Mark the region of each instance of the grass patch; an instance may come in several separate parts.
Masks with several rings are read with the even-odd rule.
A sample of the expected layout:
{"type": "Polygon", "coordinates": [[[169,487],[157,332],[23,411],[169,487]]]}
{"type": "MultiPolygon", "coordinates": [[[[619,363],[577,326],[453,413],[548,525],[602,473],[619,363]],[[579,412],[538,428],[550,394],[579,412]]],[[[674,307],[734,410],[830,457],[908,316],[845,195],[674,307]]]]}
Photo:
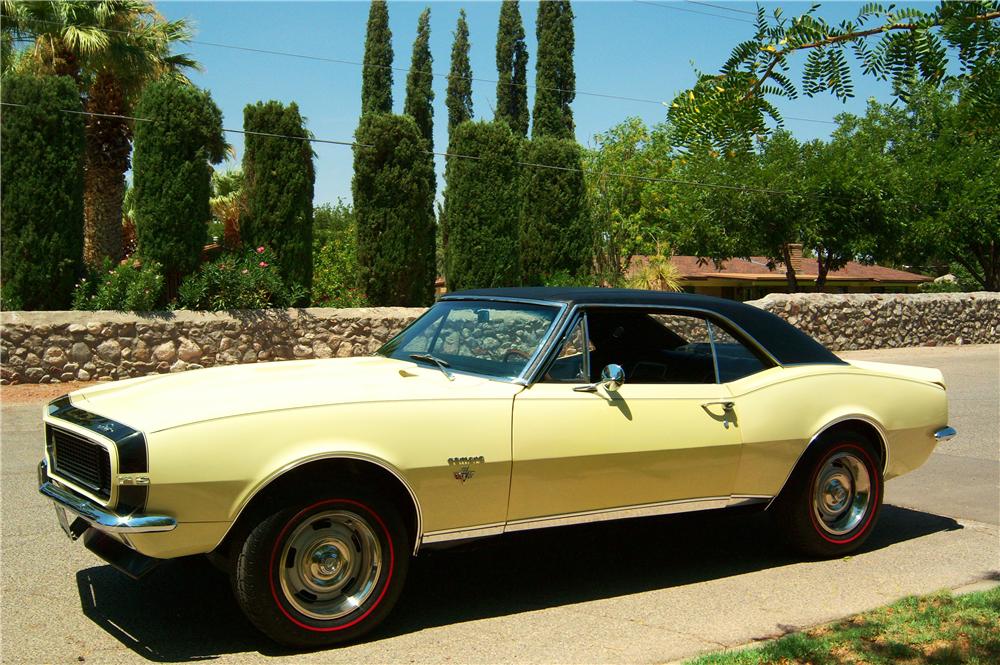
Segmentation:
{"type": "Polygon", "coordinates": [[[925,596],[905,598],[891,605],[799,633],[794,633],[759,646],[737,651],[712,654],[689,661],[689,665],[757,665],[763,663],[825,665],[871,664],[900,665],[1000,664],[1000,586],[990,590],[956,597],[946,592],[925,596]]]}

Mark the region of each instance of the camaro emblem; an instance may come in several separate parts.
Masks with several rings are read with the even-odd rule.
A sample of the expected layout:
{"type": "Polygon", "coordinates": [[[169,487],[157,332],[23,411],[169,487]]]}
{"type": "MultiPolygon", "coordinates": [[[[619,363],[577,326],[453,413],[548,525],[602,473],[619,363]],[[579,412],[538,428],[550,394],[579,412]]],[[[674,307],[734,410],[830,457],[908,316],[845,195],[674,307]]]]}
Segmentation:
{"type": "Polygon", "coordinates": [[[482,464],[486,461],[483,456],[477,456],[473,457],[453,457],[448,459],[449,466],[458,469],[453,472],[453,477],[463,483],[470,479],[475,475],[475,471],[470,469],[471,465],[482,464]]]}

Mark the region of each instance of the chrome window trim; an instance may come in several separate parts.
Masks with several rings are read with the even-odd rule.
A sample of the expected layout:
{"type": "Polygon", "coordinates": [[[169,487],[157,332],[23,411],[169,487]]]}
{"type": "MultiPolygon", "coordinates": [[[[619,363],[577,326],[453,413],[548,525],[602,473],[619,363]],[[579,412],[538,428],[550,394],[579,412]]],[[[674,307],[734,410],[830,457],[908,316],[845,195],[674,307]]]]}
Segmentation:
{"type": "Polygon", "coordinates": [[[872,417],[862,414],[848,414],[836,418],[828,422],[813,435],[804,447],[790,468],[785,479],[767,506],[769,510],[777,498],[782,492],[790,480],[797,466],[806,453],[817,440],[827,431],[836,425],[855,420],[864,422],[870,425],[876,430],[885,453],[882,468],[883,477],[889,467],[890,459],[890,451],[887,433],[881,424],[872,417]]]}
{"type": "MultiPolygon", "coordinates": [[[[739,341],[747,343],[766,357],[775,367],[785,367],[770,352],[740,326],[727,317],[709,309],[699,307],[664,305],[625,304],[621,303],[588,303],[573,305],[568,314],[568,320],[572,321],[574,314],[581,310],[585,311],[598,308],[610,309],[658,310],[701,314],[710,321],[715,320],[723,322],[729,326],[737,333],[734,337],[739,341]]],[[[527,382],[523,385],[530,386],[537,382],[540,376],[539,367],[535,367],[532,375],[524,377],[527,382]]],[[[566,323],[564,319],[558,338],[565,334],[566,323]]],[[[543,367],[548,363],[542,363],[543,367]]],[[[770,368],[765,367],[762,371],[770,368]]]]}
{"type": "MultiPolygon", "coordinates": [[[[330,452],[314,454],[287,464],[273,472],[262,481],[257,483],[241,504],[233,517],[226,535],[238,521],[246,508],[258,494],[286,473],[311,462],[326,460],[346,459],[369,462],[387,471],[399,481],[405,488],[412,500],[416,515],[416,529],[413,553],[415,556],[419,550],[423,535],[422,510],[419,500],[414,490],[401,471],[386,461],[376,457],[362,453],[352,452],[330,452]]],[[[225,534],[219,541],[220,543],[226,538],[225,534]]]]}
{"type": "MultiPolygon", "coordinates": [[[[568,326],[565,327],[565,331],[556,340],[554,349],[554,353],[550,354],[545,361],[540,367],[540,376],[543,376],[555,362],[559,359],[558,355],[565,343],[569,338],[577,324],[582,321],[583,325],[584,347],[582,353],[584,357],[584,371],[589,380],[591,374],[589,344],[589,326],[587,320],[587,313],[584,311],[573,317],[568,326]]],[[[568,385],[572,382],[559,382],[568,385]]]]}

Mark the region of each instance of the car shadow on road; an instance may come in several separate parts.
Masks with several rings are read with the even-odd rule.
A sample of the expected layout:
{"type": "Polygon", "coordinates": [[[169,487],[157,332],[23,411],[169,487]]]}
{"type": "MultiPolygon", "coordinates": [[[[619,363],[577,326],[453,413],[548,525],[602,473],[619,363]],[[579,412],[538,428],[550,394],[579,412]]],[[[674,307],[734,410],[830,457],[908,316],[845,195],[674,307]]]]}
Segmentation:
{"type": "MultiPolygon", "coordinates": [[[[714,580],[797,563],[802,559],[786,550],[772,521],[764,514],[732,510],[594,524],[513,534],[444,550],[430,550],[413,560],[402,599],[385,623],[368,636],[367,641],[387,639],[428,628],[714,580]]],[[[255,631],[238,609],[226,578],[200,556],[167,563],[146,578],[132,582],[109,566],[91,567],[76,574],[84,615],[139,655],[156,662],[178,662],[209,659],[223,654],[253,651],[272,656],[288,653],[255,631]]],[[[886,504],[878,526],[861,552],[876,550],[938,532],[962,529],[954,519],[886,504]]]]}

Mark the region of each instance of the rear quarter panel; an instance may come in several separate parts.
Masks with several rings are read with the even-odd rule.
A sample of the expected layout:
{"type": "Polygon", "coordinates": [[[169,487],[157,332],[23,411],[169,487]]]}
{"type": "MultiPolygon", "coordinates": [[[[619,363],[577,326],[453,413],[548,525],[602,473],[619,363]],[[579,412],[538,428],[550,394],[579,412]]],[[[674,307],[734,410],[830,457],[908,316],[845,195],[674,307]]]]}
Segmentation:
{"type": "Polygon", "coordinates": [[[943,388],[929,382],[846,365],[814,365],[795,367],[776,367],[729,384],[737,405],[738,425],[742,434],[743,448],[734,494],[772,496],[778,493],[811,440],[829,426],[845,419],[857,418],[873,422],[885,436],[888,452],[885,479],[905,474],[923,464],[935,446],[933,431],[947,424],[947,399],[943,388]]]}

